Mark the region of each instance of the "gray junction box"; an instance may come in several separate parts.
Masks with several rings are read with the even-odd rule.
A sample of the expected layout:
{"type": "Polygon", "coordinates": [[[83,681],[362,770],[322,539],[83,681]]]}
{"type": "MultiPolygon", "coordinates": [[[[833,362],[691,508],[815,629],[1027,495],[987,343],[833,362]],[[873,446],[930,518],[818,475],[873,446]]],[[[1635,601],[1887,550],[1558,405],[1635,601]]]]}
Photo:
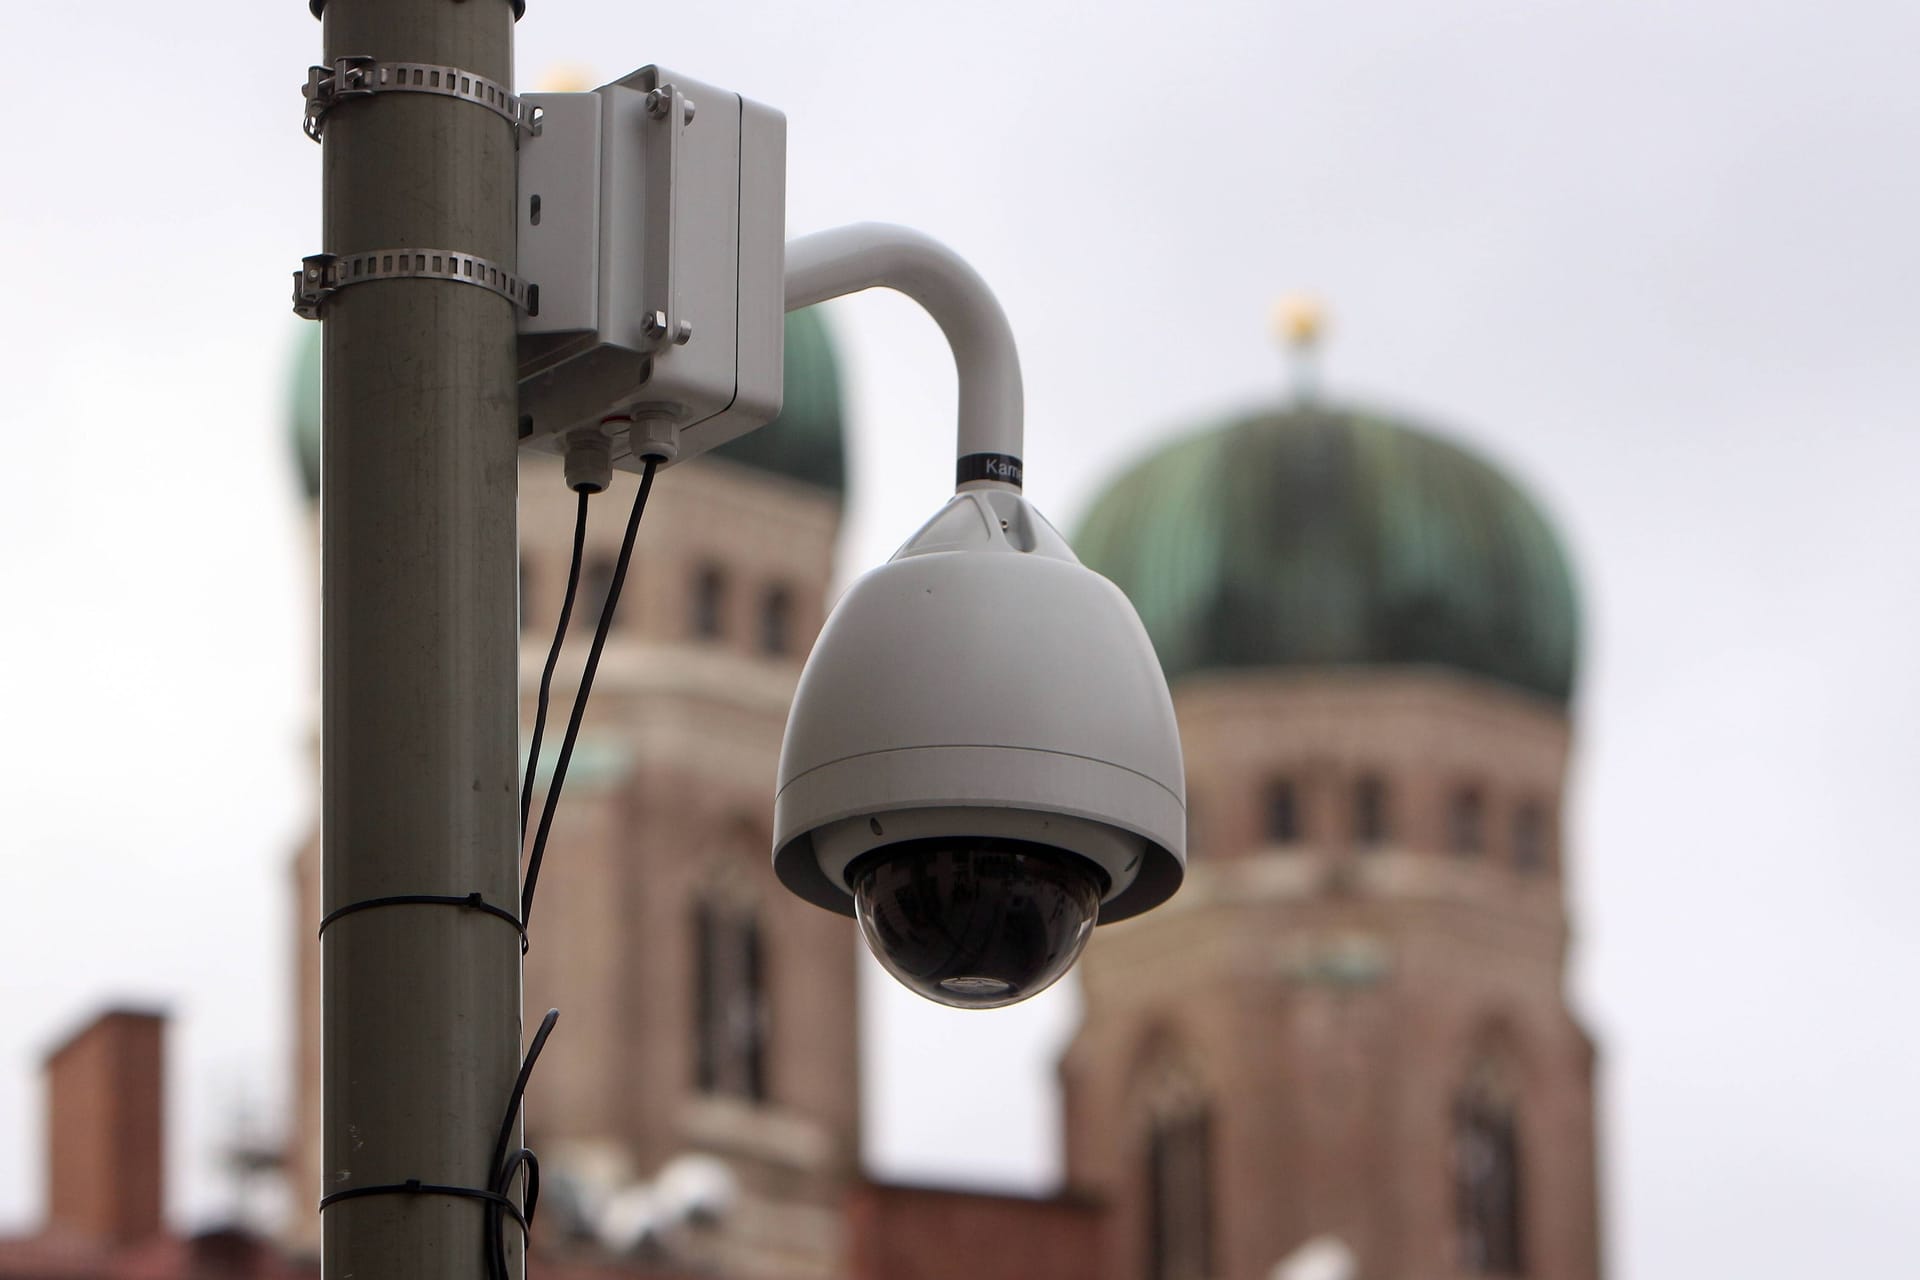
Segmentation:
{"type": "MultiPolygon", "coordinates": [[[[664,413],[681,427],[679,458],[690,458],[774,419],[781,408],[784,338],[785,120],[782,114],[737,94],[649,66],[593,92],[527,95],[527,109],[538,113],[539,133],[523,138],[519,160],[518,271],[531,293],[517,333],[522,445],[562,453],[569,432],[637,414],[664,413]]],[[[614,466],[639,471],[621,430],[612,437],[614,466]]]]}

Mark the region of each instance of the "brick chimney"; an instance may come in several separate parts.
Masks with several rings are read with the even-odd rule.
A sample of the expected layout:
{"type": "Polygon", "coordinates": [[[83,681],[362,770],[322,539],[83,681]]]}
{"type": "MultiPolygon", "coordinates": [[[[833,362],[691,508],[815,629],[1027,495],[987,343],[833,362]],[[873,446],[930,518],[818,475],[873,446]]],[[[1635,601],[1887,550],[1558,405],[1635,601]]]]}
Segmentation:
{"type": "Polygon", "coordinates": [[[51,1233],[77,1236],[108,1245],[133,1244],[160,1232],[162,1204],[164,1015],[153,1012],[117,1008],[101,1014],[47,1056],[45,1066],[48,1096],[48,1228],[51,1233]]]}

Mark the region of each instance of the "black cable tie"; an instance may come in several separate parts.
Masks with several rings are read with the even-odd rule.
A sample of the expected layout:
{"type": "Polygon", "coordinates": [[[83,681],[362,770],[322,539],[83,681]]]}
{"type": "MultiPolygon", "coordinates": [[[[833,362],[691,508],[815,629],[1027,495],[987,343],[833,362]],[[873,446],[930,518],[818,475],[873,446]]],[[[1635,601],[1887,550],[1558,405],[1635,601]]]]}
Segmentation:
{"type": "Polygon", "coordinates": [[[337,1191],[321,1198],[317,1208],[322,1212],[343,1200],[382,1195],[437,1195],[472,1199],[486,1202],[495,1211],[503,1212],[514,1219],[524,1231],[528,1230],[528,1224],[520,1209],[509,1196],[492,1190],[423,1182],[419,1179],[408,1179],[400,1183],[363,1186],[337,1191]]]}
{"type": "Polygon", "coordinates": [[[486,901],[478,891],[463,896],[419,894],[399,895],[372,898],[344,905],[327,914],[321,921],[318,932],[322,937],[330,925],[342,917],[365,909],[401,905],[441,905],[479,911],[495,916],[511,924],[521,936],[523,955],[527,948],[527,935],[523,922],[510,911],[486,901]]]}

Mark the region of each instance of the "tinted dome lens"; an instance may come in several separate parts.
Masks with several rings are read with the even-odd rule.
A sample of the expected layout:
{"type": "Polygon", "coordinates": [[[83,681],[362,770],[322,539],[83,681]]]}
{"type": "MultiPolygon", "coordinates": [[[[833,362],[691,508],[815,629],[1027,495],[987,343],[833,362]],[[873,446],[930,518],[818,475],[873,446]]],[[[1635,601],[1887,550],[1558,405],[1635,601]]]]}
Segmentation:
{"type": "Polygon", "coordinates": [[[1104,873],[1093,863],[1049,846],[1002,838],[907,841],[866,854],[849,871],[858,917],[869,946],[884,968],[910,989],[938,1003],[961,1008],[994,1008],[1022,1001],[1049,986],[1072,966],[1089,939],[1105,884],[1104,873]]]}

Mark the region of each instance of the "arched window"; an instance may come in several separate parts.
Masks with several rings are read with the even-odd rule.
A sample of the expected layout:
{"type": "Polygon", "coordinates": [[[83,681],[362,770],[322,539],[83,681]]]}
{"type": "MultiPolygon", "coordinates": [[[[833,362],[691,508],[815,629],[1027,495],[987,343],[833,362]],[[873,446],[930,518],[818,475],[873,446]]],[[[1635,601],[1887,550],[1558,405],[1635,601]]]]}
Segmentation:
{"type": "Polygon", "coordinates": [[[1385,779],[1377,775],[1364,775],[1356,782],[1353,797],[1354,803],[1353,820],[1354,844],[1362,850],[1376,849],[1390,841],[1392,837],[1388,788],[1385,779]]]}
{"type": "Polygon", "coordinates": [[[694,906],[696,1084],[701,1092],[762,1101],[767,1097],[766,1072],[768,1011],[764,980],[764,946],[759,922],[750,908],[703,896],[694,906]]]}
{"type": "Polygon", "coordinates": [[[1483,852],[1485,847],[1485,804],[1481,790],[1472,786],[1462,786],[1454,792],[1450,801],[1448,819],[1448,841],[1451,852],[1464,856],[1474,856],[1483,852]]]}
{"type": "Polygon", "coordinates": [[[723,570],[713,564],[699,568],[694,578],[690,613],[691,629],[696,638],[707,640],[717,639],[722,635],[724,602],[726,591],[726,578],[723,570]]]}
{"type": "Polygon", "coordinates": [[[1208,1280],[1212,1273],[1211,1130],[1209,1111],[1199,1099],[1187,1099],[1155,1115],[1147,1136],[1146,1165],[1148,1280],[1208,1280]]]}
{"type": "Polygon", "coordinates": [[[790,651],[792,644],[792,595],[784,585],[774,585],[767,588],[761,597],[759,623],[759,645],[761,653],[767,656],[783,656],[790,651]]]}
{"type": "Polygon", "coordinates": [[[1522,1193],[1520,1153],[1515,1113],[1508,1091],[1495,1086],[1484,1072],[1456,1098],[1453,1120],[1453,1181],[1460,1263],[1465,1270],[1480,1275],[1520,1276],[1523,1269],[1522,1193]]]}
{"type": "Polygon", "coordinates": [[[1213,1269],[1213,1129],[1210,1096],[1173,1026],[1150,1026],[1132,1055],[1123,1107],[1137,1142],[1135,1150],[1141,1258],[1145,1280],[1209,1280],[1213,1269]]]}
{"type": "Polygon", "coordinates": [[[1302,838],[1298,789],[1292,779],[1283,777],[1270,780],[1267,785],[1265,797],[1266,836],[1270,843],[1283,845],[1296,843],[1302,838]]]}
{"type": "Polygon", "coordinates": [[[1553,860],[1550,824],[1544,806],[1536,801],[1526,801],[1517,807],[1513,815],[1512,854],[1515,867],[1522,872],[1538,873],[1550,870],[1553,860]]]}

